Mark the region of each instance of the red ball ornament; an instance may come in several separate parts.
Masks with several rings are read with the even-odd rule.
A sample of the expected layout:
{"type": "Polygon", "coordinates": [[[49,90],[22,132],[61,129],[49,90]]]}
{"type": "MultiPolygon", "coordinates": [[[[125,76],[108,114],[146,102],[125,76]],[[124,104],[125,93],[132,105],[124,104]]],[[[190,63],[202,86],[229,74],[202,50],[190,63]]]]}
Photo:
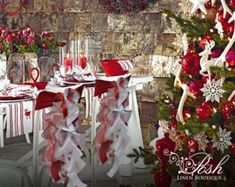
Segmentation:
{"type": "Polygon", "coordinates": [[[189,138],[187,141],[187,146],[189,150],[191,153],[195,153],[198,149],[198,145],[197,141],[192,138],[189,138]]]}
{"type": "Polygon", "coordinates": [[[200,58],[198,54],[194,52],[190,52],[186,54],[182,59],[182,68],[184,73],[192,76],[195,77],[199,75],[200,67],[200,58]]]}
{"type": "Polygon", "coordinates": [[[200,94],[201,94],[201,90],[199,90],[203,87],[203,83],[202,80],[198,80],[191,82],[189,86],[189,88],[190,92],[194,94],[196,97],[200,94]]]}
{"type": "Polygon", "coordinates": [[[235,50],[233,50],[235,49],[231,50],[227,53],[226,58],[227,63],[231,66],[235,67],[235,50]]]}
{"type": "Polygon", "coordinates": [[[211,116],[211,109],[208,103],[203,103],[198,107],[196,109],[196,114],[199,118],[199,119],[203,121],[207,119],[211,116]]]}
{"type": "Polygon", "coordinates": [[[223,103],[222,108],[222,113],[223,117],[225,120],[229,120],[231,117],[234,107],[233,103],[231,102],[225,102],[227,103],[223,103]]]}
{"type": "Polygon", "coordinates": [[[202,38],[199,39],[199,43],[198,44],[200,48],[204,50],[205,49],[206,43],[212,40],[212,36],[211,36],[207,34],[200,37],[202,38]]]}

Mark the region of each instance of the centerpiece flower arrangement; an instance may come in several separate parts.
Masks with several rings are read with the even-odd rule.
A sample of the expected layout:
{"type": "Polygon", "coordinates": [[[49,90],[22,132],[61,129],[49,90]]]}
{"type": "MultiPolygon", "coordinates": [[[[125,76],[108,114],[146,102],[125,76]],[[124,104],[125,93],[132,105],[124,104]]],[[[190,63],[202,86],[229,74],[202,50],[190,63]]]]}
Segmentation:
{"type": "MultiPolygon", "coordinates": [[[[50,63],[51,67],[44,67],[47,69],[51,69],[52,73],[46,73],[51,75],[46,79],[50,79],[53,73],[53,68],[50,68],[55,65],[55,59],[51,58],[47,58],[54,52],[56,52],[59,47],[65,45],[65,42],[57,40],[54,34],[50,32],[44,31],[39,34],[35,33],[31,28],[16,29],[0,28],[0,54],[5,54],[7,62],[7,66],[6,70],[8,77],[12,83],[21,83],[27,80],[31,80],[29,75],[30,69],[34,68],[39,66],[40,69],[50,63]],[[45,56],[46,53],[47,57],[42,59],[44,60],[40,60],[41,56],[45,56]],[[39,64],[42,62],[47,62],[46,63],[39,64]]],[[[41,74],[43,71],[41,69],[41,74]]]]}
{"type": "Polygon", "coordinates": [[[58,46],[64,46],[65,42],[57,40],[54,34],[50,32],[44,31],[40,34],[36,34],[31,28],[26,28],[18,30],[14,29],[0,28],[0,53],[5,53],[6,57],[8,58],[10,54],[15,53],[35,52],[38,56],[45,50],[49,50],[54,51],[60,47],[58,46]]]}

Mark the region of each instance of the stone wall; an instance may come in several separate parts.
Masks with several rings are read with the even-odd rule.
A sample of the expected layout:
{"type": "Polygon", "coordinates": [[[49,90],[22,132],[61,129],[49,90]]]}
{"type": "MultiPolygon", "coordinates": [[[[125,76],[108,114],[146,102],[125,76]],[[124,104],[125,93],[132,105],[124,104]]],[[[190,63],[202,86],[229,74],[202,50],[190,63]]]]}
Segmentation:
{"type": "MultiPolygon", "coordinates": [[[[108,13],[99,5],[98,0],[31,0],[28,6],[21,11],[21,13],[14,17],[8,16],[3,13],[0,13],[0,26],[7,26],[12,28],[30,26],[37,32],[44,31],[44,30],[56,32],[61,40],[76,37],[81,37],[88,36],[92,39],[93,52],[98,54],[102,57],[120,57],[127,56],[131,58],[138,55],[143,54],[147,55],[152,54],[157,54],[172,55],[172,52],[166,48],[173,42],[175,35],[174,33],[165,32],[167,28],[171,27],[171,23],[162,14],[160,9],[165,8],[178,9],[178,0],[158,0],[156,4],[151,6],[144,11],[137,14],[112,14],[108,13]]],[[[13,9],[14,5],[12,5],[7,8],[13,9]]],[[[19,0],[14,1],[18,2],[19,0]]]]}

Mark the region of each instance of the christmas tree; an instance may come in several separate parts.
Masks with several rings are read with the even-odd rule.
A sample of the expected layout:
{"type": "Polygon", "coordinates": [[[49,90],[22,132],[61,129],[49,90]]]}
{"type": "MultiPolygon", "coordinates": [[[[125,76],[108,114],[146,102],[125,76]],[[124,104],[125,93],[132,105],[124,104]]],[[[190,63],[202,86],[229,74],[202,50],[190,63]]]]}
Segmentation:
{"type": "Polygon", "coordinates": [[[182,31],[186,36],[182,38],[183,44],[183,50],[179,69],[176,75],[170,77],[167,81],[168,90],[170,94],[164,96],[160,104],[158,137],[156,138],[155,155],[150,151],[141,148],[139,153],[135,150],[135,155],[142,156],[144,155],[146,163],[154,163],[156,167],[155,174],[155,180],[156,186],[170,186],[172,180],[174,179],[184,184],[184,186],[191,186],[196,180],[197,186],[233,186],[235,183],[234,172],[235,174],[235,146],[234,142],[235,122],[235,50],[235,0],[190,0],[193,6],[192,11],[192,17],[184,19],[181,15],[177,15],[170,10],[165,10],[168,16],[174,19],[179,25],[182,31]]]}

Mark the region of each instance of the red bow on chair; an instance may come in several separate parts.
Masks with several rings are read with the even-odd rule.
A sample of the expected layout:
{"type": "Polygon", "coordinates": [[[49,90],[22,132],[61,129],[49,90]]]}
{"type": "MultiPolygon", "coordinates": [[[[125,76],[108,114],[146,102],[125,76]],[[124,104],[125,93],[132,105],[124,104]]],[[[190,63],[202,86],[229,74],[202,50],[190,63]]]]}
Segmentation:
{"type": "Polygon", "coordinates": [[[116,81],[109,82],[111,81],[98,80],[96,81],[95,94],[96,96],[100,96],[107,92],[106,96],[103,96],[100,102],[100,107],[99,112],[97,118],[100,123],[100,127],[96,135],[94,142],[95,150],[102,164],[109,160],[114,160],[113,168],[107,173],[111,178],[115,174],[120,164],[125,164],[129,162],[129,158],[127,158],[124,152],[126,146],[130,140],[130,138],[128,135],[128,130],[127,123],[131,115],[131,111],[126,111],[125,108],[128,102],[128,88],[127,90],[129,79],[130,77],[125,78],[121,77],[116,81]]]}

